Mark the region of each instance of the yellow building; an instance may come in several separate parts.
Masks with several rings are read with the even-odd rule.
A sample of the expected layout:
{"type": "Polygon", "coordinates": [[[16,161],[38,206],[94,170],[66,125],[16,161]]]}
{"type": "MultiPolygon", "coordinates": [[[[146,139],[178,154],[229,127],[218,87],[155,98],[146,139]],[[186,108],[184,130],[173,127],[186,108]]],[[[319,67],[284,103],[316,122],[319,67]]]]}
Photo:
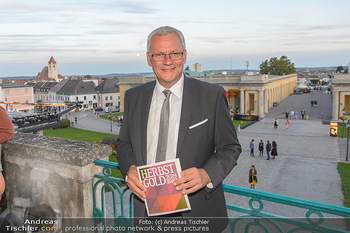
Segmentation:
{"type": "Polygon", "coordinates": [[[339,118],[340,117],[344,115],[350,118],[350,74],[335,74],[332,84],[333,103],[332,120],[336,121],[340,121],[339,118]]]}
{"type": "MultiPolygon", "coordinates": [[[[225,89],[229,104],[232,108],[238,110],[241,115],[253,115],[261,117],[266,115],[275,102],[279,103],[286,98],[291,95],[296,88],[297,84],[297,74],[291,74],[280,76],[273,75],[235,76],[229,75],[202,77],[192,77],[204,81],[221,85],[225,89]]],[[[124,111],[124,95],[125,91],[132,87],[154,80],[154,78],[149,77],[147,78],[120,78],[119,87],[120,85],[121,112],[124,111]]]]}

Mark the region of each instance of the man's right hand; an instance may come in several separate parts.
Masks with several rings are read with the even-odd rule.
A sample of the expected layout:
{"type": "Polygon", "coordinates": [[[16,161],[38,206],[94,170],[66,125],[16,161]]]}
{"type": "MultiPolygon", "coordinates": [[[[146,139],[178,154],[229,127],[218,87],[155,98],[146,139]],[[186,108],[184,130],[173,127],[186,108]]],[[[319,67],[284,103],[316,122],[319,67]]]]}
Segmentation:
{"type": "Polygon", "coordinates": [[[146,197],[145,193],[147,190],[144,186],[139,180],[136,166],[135,165],[130,167],[127,173],[128,178],[127,179],[127,185],[133,193],[133,194],[137,196],[143,201],[144,201],[146,197]]]}

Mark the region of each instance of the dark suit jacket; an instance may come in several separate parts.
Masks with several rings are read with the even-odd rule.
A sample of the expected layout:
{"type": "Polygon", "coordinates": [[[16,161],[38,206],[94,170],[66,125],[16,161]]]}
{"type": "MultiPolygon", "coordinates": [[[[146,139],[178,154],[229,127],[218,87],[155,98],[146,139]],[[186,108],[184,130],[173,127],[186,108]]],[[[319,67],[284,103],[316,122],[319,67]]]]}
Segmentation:
{"type": "MultiPolygon", "coordinates": [[[[236,132],[229,114],[227,99],[223,88],[217,85],[185,77],[184,84],[183,98],[179,132],[177,150],[176,154],[180,161],[183,170],[193,167],[202,168],[207,172],[212,181],[214,188],[212,189],[205,188],[189,195],[189,198],[192,210],[187,212],[183,212],[181,216],[190,217],[227,217],[227,214],[222,184],[223,179],[227,176],[235,165],[241,151],[241,147],[237,138],[236,132]],[[205,123],[191,129],[189,127],[205,120],[208,119],[205,123]]],[[[122,127],[116,145],[117,157],[124,178],[130,166],[135,165],[139,166],[147,163],[146,153],[147,141],[147,125],[150,105],[155,85],[155,81],[130,89],[125,93],[124,112],[124,117],[122,127]]],[[[138,198],[134,198],[134,216],[145,216],[144,204],[138,198]]]]}

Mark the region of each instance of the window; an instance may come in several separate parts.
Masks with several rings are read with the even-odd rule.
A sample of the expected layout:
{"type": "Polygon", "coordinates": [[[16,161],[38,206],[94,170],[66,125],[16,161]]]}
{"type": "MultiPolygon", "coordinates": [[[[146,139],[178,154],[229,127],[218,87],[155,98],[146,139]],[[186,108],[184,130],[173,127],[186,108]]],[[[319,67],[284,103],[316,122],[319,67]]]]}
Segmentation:
{"type": "Polygon", "coordinates": [[[108,100],[108,97],[105,97],[105,100],[108,100]]]}
{"type": "Polygon", "coordinates": [[[20,90],[19,89],[15,89],[15,94],[20,94],[20,90]]]}
{"type": "Polygon", "coordinates": [[[10,90],[6,90],[5,93],[7,95],[11,94],[10,93],[10,90]]]}
{"type": "Polygon", "coordinates": [[[84,100],[88,99],[86,97],[86,96],[84,96],[84,100]]]}
{"type": "Polygon", "coordinates": [[[95,100],[96,99],[96,95],[93,95],[93,99],[95,100]]]}
{"type": "Polygon", "coordinates": [[[26,93],[28,93],[28,88],[25,88],[24,91],[26,93]]]}
{"type": "Polygon", "coordinates": [[[79,97],[76,97],[76,101],[80,100],[79,99],[79,97]]]}
{"type": "Polygon", "coordinates": [[[110,96],[110,100],[114,99],[112,98],[114,97],[110,96]]]}

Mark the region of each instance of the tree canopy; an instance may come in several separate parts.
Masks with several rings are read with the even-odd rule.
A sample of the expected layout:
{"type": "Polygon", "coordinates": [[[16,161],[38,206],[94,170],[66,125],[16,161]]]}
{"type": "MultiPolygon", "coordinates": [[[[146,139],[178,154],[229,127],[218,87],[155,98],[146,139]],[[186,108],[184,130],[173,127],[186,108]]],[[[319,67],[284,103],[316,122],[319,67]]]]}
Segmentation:
{"type": "Polygon", "coordinates": [[[336,73],[340,73],[344,70],[343,66],[338,66],[336,70],[336,73]]]}
{"type": "Polygon", "coordinates": [[[276,57],[271,58],[268,62],[268,60],[266,60],[260,64],[260,73],[262,74],[281,75],[285,75],[289,74],[296,73],[296,70],[293,63],[286,57],[288,56],[281,56],[280,60],[276,57]]]}

